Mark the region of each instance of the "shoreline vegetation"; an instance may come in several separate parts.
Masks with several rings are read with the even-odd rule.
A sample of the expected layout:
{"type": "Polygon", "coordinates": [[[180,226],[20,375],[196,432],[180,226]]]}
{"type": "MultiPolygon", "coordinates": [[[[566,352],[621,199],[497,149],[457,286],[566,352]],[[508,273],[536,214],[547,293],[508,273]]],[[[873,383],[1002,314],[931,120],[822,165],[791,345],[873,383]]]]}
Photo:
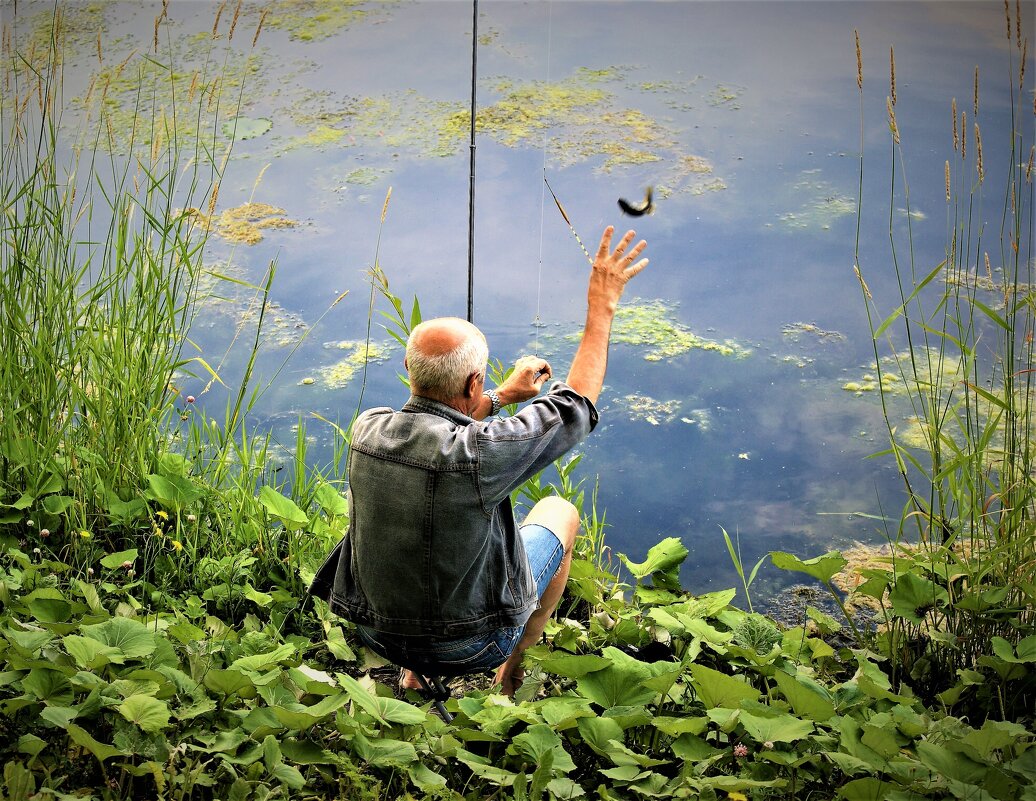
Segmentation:
{"type": "MultiPolygon", "coordinates": [[[[211,40],[210,75],[196,74],[179,107],[153,110],[151,84],[138,85],[140,110],[128,148],[118,157],[101,85],[73,144],[61,141],[61,20],[25,51],[4,30],[0,100],[0,799],[845,799],[846,801],[1036,801],[1036,482],[1033,475],[1032,78],[1019,7],[1005,5],[1016,128],[1001,142],[979,126],[979,75],[972,102],[952,100],[953,154],[946,162],[947,248],[935,270],[890,224],[890,260],[902,289],[893,311],[880,311],[866,275],[890,265],[853,264],[870,320],[890,447],[908,497],[884,550],[808,557],[775,551],[750,568],[723,531],[749,611],[733,605],[737,590],[694,595],[680,587],[679,568],[688,554],[678,537],[656,543],[642,560],[611,554],[595,490],[573,477],[578,457],[534,478],[519,493],[520,505],[554,492],[575,502],[585,518],[566,594],[542,643],[528,650],[528,678],[512,702],[477,679],[455,688],[448,725],[415,693],[401,693],[394,672],[357,646],[348,625],[319,602],[303,603],[315,567],[347,529],[349,510],[342,492],[349,428],[320,418],[335,438],[328,465],[315,466],[307,458],[306,425],[300,421],[289,480],[266,466],[269,438],[249,429],[249,409],[265,388],[253,371],[275,269],[250,289],[261,309],[236,338],[248,353],[221,417],[177,387],[185,375],[223,383],[219,368],[197,354],[187,337],[200,282],[242,281],[215,274],[204,265],[208,229],[231,148],[201,135],[236,117],[218,45],[232,36],[241,6],[220,5],[211,40]],[[805,597],[781,622],[753,611],[752,583],[765,564],[802,575],[828,594],[838,614],[828,614],[805,597]],[[996,241],[977,225],[988,177],[983,156],[1005,147],[1009,169],[996,241]],[[900,432],[890,397],[907,389],[918,431],[900,432]]],[[[421,315],[391,292],[375,252],[368,320],[386,303],[387,329],[401,341],[421,315]]],[[[891,53],[889,217],[909,203],[891,53]]],[[[156,19],[148,79],[188,83],[162,55],[163,16],[156,19]]]]}

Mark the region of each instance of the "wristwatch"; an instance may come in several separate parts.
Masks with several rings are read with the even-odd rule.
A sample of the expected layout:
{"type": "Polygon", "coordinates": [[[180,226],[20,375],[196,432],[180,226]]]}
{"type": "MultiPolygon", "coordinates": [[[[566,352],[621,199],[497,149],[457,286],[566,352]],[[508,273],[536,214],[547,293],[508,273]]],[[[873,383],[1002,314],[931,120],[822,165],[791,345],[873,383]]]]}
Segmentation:
{"type": "Polygon", "coordinates": [[[490,416],[496,416],[500,410],[501,404],[498,393],[494,390],[485,390],[483,394],[491,399],[491,407],[490,416]]]}

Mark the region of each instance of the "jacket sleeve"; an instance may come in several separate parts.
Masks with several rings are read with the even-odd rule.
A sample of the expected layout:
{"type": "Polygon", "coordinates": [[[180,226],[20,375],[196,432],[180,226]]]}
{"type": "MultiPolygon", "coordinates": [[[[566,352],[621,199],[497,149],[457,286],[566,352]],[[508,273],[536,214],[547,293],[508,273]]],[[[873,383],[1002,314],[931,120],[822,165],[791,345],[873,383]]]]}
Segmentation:
{"type": "Polygon", "coordinates": [[[597,409],[589,399],[579,394],[562,382],[556,382],[547,394],[536,398],[512,417],[485,421],[478,431],[479,482],[482,501],[488,513],[524,482],[580,443],[596,427],[599,417],[597,409]]]}

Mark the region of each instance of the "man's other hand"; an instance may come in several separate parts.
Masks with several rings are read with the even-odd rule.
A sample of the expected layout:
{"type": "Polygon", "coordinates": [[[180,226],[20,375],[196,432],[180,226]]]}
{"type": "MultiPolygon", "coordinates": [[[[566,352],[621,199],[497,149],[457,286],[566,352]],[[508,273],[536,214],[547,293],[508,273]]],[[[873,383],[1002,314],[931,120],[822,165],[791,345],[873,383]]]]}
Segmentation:
{"type": "Polygon", "coordinates": [[[629,229],[612,251],[611,244],[614,227],[609,225],[603,233],[597,253],[593,263],[589,285],[588,296],[591,313],[602,307],[610,312],[614,311],[628,281],[642,270],[648,264],[648,259],[636,260],[646,246],[646,242],[642,240],[631,248],[629,247],[635,235],[635,231],[629,229]]]}
{"type": "Polygon", "coordinates": [[[542,358],[531,356],[522,356],[516,362],[513,370],[497,389],[503,405],[523,402],[537,396],[545,382],[549,380],[552,376],[550,364],[542,358]]]}

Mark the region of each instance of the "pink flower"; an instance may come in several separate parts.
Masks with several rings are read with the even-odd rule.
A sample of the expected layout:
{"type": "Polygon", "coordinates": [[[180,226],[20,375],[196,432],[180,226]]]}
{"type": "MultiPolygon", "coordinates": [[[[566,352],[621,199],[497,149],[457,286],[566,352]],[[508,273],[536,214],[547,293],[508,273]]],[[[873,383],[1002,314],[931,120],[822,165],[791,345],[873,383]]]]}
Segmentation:
{"type": "Polygon", "coordinates": [[[738,758],[742,758],[747,757],[748,753],[748,748],[743,744],[738,744],[734,746],[733,751],[734,756],[738,758]]]}
{"type": "Polygon", "coordinates": [[[189,396],[186,396],[186,402],[189,404],[193,404],[196,400],[195,396],[191,395],[187,395],[189,396]]]}
{"type": "Polygon", "coordinates": [[[132,561],[126,560],[121,565],[122,568],[127,570],[131,569],[133,565],[132,561]]]}

